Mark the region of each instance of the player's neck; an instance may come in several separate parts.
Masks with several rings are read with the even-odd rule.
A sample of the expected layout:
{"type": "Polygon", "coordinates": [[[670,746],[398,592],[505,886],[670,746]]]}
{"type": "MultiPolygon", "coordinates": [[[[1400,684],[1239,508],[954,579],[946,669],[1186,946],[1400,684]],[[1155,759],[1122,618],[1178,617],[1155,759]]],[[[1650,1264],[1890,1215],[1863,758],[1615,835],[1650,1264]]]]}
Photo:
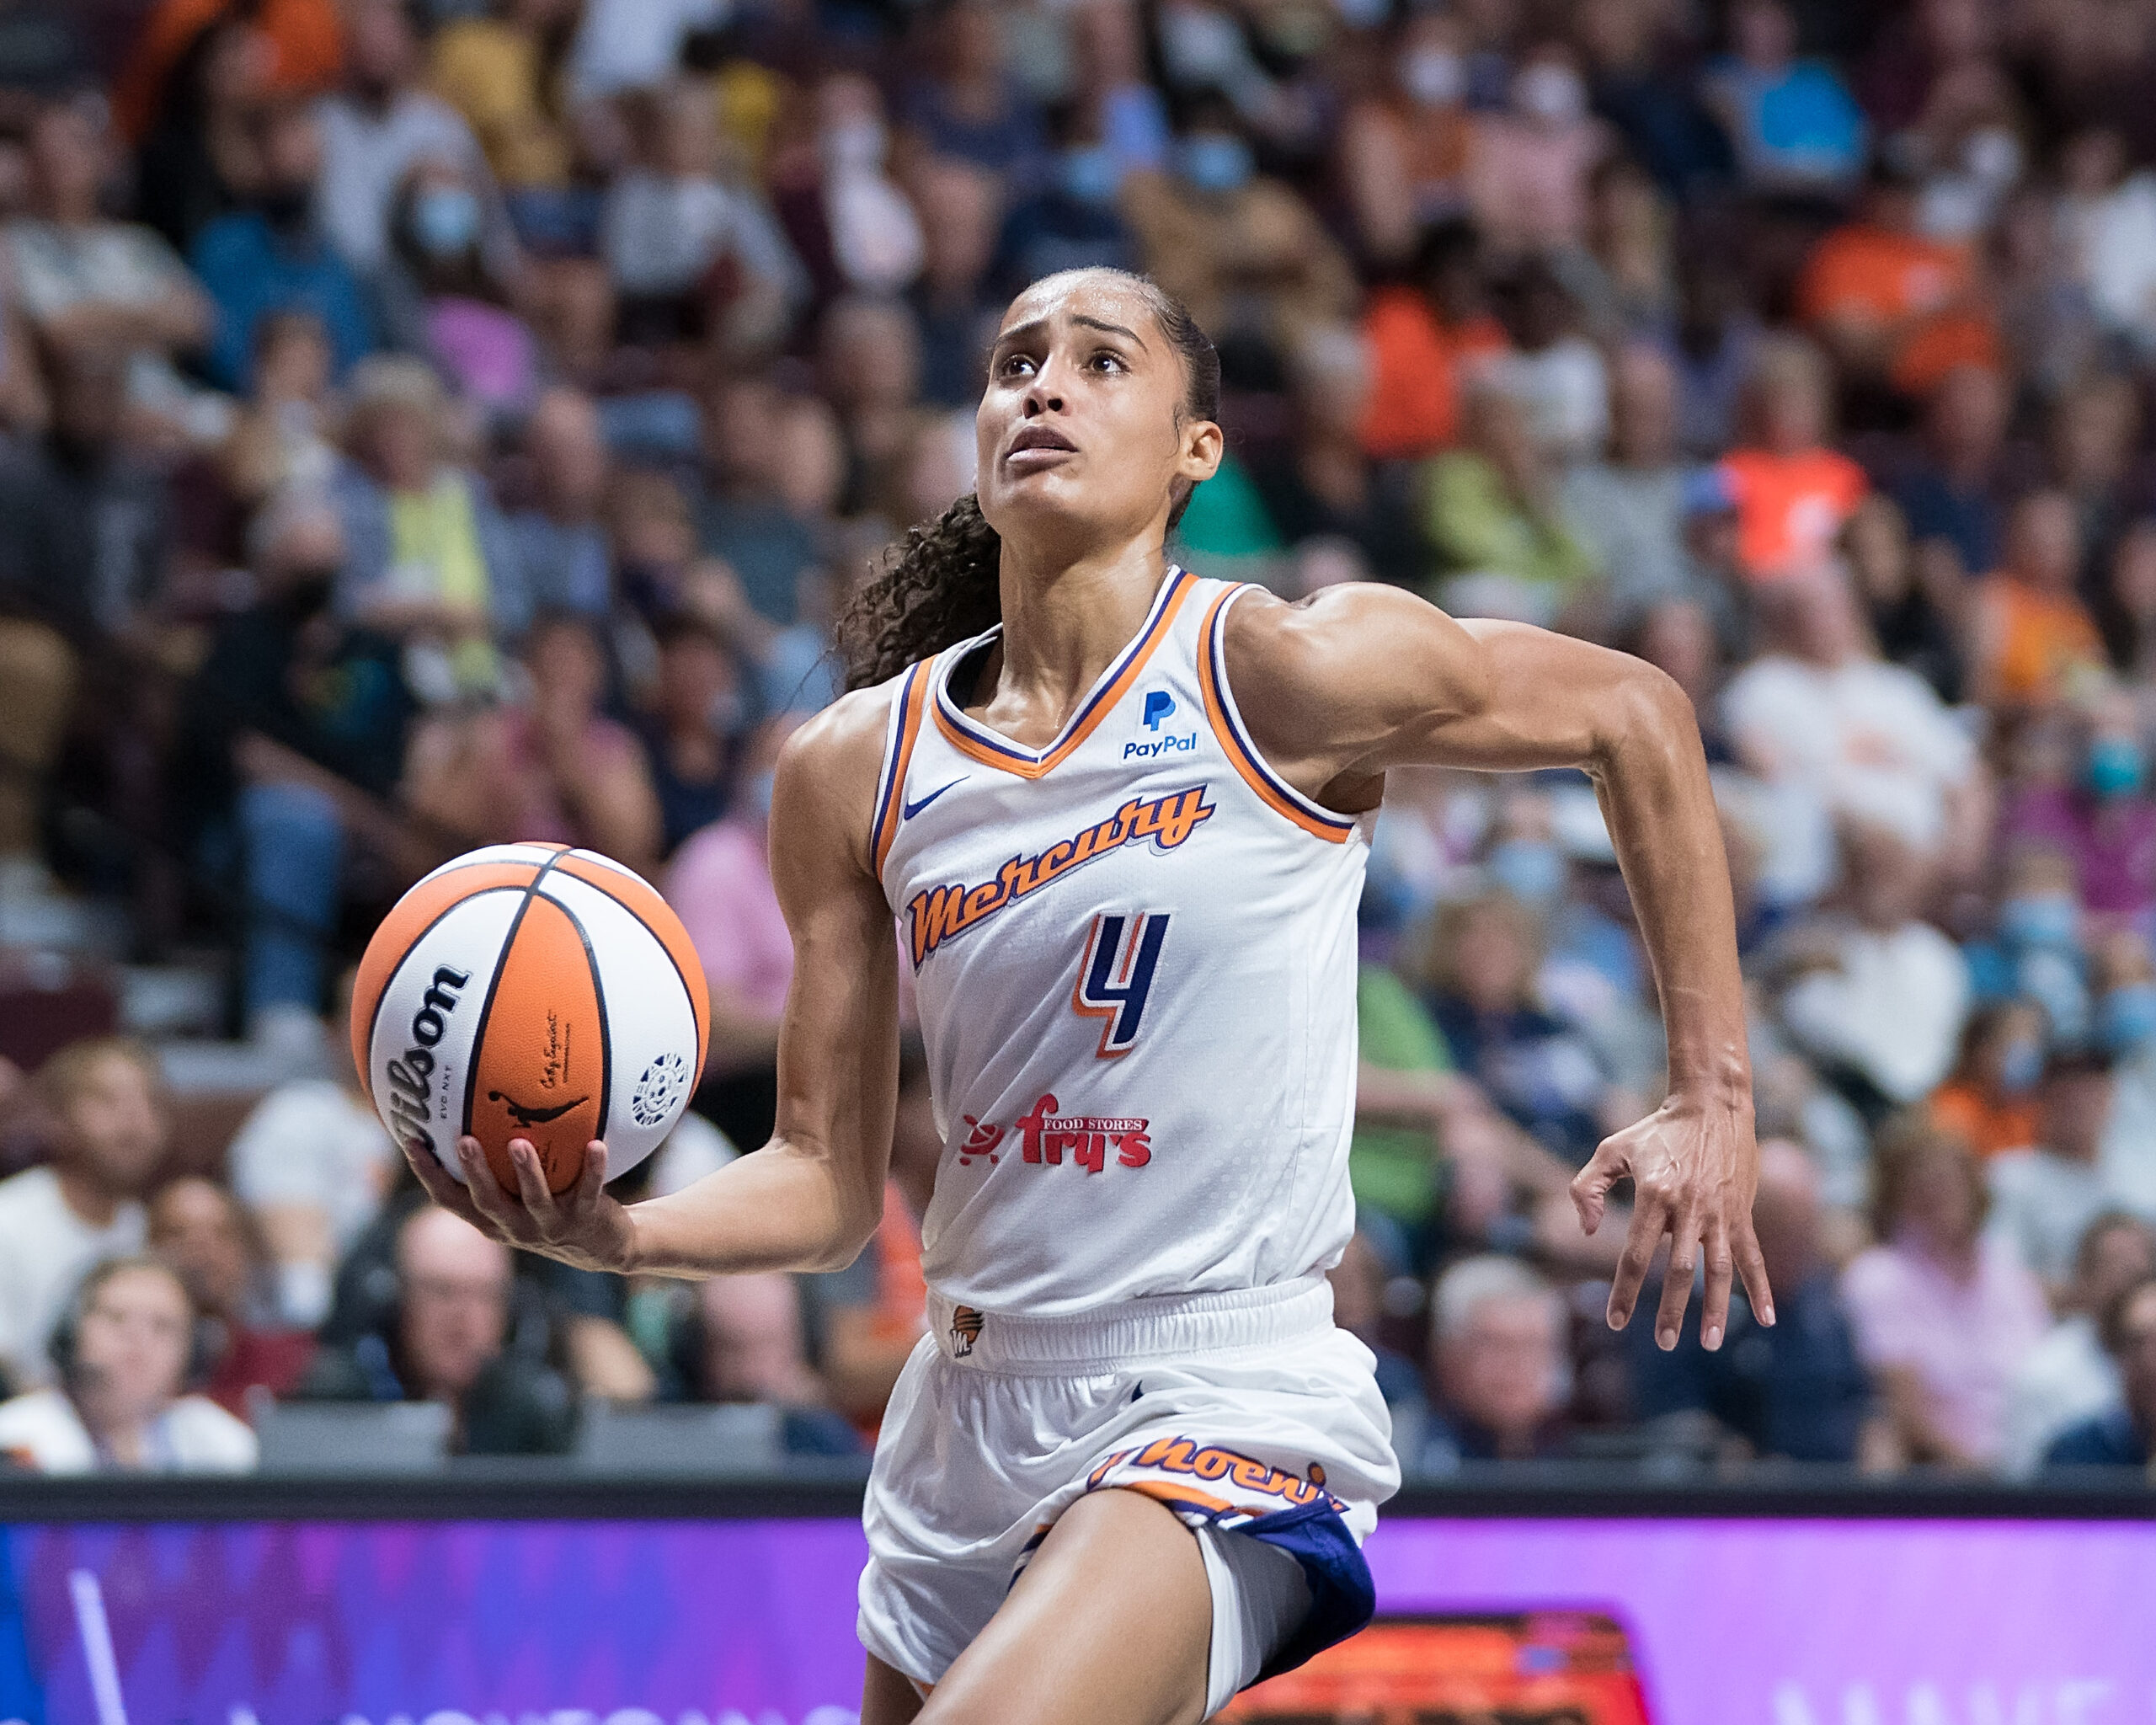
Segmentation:
{"type": "Polygon", "coordinates": [[[1022,693],[1054,706],[1078,700],[1142,628],[1166,573],[1166,563],[1158,540],[1134,542],[1075,560],[1028,562],[1023,551],[1006,540],[1001,553],[1001,582],[1003,632],[995,693],[1022,693]]]}

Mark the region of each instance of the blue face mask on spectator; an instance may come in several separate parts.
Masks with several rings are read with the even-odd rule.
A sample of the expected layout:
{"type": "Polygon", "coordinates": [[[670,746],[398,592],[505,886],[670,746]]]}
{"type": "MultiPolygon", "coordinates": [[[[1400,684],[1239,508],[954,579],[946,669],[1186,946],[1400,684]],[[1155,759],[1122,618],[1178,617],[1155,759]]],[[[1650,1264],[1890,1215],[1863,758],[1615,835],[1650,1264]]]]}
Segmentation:
{"type": "Polygon", "coordinates": [[[427,189],[414,200],[410,217],[414,238],[430,257],[451,258],[469,248],[478,237],[481,213],[478,196],[467,187],[445,186],[427,189]]]}
{"type": "Polygon", "coordinates": [[[2109,799],[2129,795],[2141,788],[2145,770],[2143,754],[2138,745],[2130,738],[2109,736],[2095,739],[2090,746],[2084,777],[2089,788],[2098,798],[2109,799]]]}
{"type": "Polygon", "coordinates": [[[2045,1055],[2041,1043],[2034,1038],[2019,1038],[2007,1044],[2001,1055],[1999,1071],[1999,1088],[2006,1094],[2020,1096],[2033,1090],[2042,1072],[2045,1055]]]}
{"type": "Polygon", "coordinates": [[[1113,153],[1102,146],[1074,147],[1062,157],[1059,182],[1065,195],[1076,202],[1091,206],[1104,206],[1113,201],[1120,185],[1121,170],[1113,153]]]}
{"type": "Polygon", "coordinates": [[[2079,930],[2079,906],[2072,897],[2055,892],[2020,895],[2004,901],[1998,921],[2000,935],[2010,944],[2025,948],[2067,948],[2074,945],[2079,930]]]}
{"type": "Polygon", "coordinates": [[[1181,175],[1197,190],[1215,195],[1235,191],[1247,184],[1254,174],[1254,161],[1249,146],[1232,135],[1204,134],[1185,140],[1177,153],[1181,175]]]}
{"type": "Polygon", "coordinates": [[[1546,906],[1560,897],[1566,882],[1565,858],[1556,846],[1544,841],[1516,839],[1502,841],[1491,851],[1485,866],[1494,882],[1525,904],[1538,907],[1546,906]]]}
{"type": "Polygon", "coordinates": [[[2100,1001],[2097,1017],[2097,1034],[2104,1048],[2115,1055],[2131,1054],[2156,1039],[2156,980],[2125,984],[2109,991],[2100,1001]]]}

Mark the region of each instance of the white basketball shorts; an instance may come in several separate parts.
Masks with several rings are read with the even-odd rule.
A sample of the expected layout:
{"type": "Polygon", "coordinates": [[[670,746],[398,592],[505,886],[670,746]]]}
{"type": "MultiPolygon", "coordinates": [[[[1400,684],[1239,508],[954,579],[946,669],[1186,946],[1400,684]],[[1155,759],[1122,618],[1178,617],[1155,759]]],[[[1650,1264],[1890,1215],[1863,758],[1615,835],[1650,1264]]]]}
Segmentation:
{"type": "Polygon", "coordinates": [[[905,1369],[889,1406],[867,1489],[864,1519],[871,1555],[860,1584],[859,1635],[867,1651],[919,1685],[933,1685],[983,1627],[1065,1509],[1091,1490],[1124,1487],[1156,1498],[1200,1534],[1214,1606],[1208,1714],[1253,1680],[1290,1669],[1359,1629],[1373,1610],[1372,1583],[1358,1548],[1400,1478],[1368,1348],[1332,1322],[1330,1284],[1316,1275],[1277,1287],[1135,1303],[1066,1319],[1004,1317],[931,1297],[930,1329],[905,1369]]]}

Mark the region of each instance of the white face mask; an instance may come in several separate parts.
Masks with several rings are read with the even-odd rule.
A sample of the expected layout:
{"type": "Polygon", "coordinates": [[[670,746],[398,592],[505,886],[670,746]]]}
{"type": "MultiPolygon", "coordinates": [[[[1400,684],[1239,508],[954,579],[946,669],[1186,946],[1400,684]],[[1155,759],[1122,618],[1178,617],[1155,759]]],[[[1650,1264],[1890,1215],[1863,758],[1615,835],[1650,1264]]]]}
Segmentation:
{"type": "Polygon", "coordinates": [[[882,165],[889,142],[885,126],[878,120],[865,117],[843,121],[824,131],[820,141],[821,155],[827,166],[835,168],[873,169],[882,165]]]}
{"type": "Polygon", "coordinates": [[[1403,59],[1400,73],[1402,87],[1419,105],[1435,108],[1457,104],[1465,91],[1466,80],[1464,64],[1460,56],[1449,51],[1432,46],[1414,50],[1403,59]]]}
{"type": "Polygon", "coordinates": [[[1961,152],[1964,168],[1977,179],[1995,186],[2009,186],[2020,179],[2025,164],[2023,147],[2016,134],[2004,126],[1988,126],[1979,130],[1965,139],[1961,152]]]}
{"type": "Polygon", "coordinates": [[[1523,112],[1550,125],[1576,121],[1586,109],[1586,92],[1578,75],[1565,66],[1545,62],[1529,67],[1519,75],[1513,83],[1513,101],[1523,112]]]}

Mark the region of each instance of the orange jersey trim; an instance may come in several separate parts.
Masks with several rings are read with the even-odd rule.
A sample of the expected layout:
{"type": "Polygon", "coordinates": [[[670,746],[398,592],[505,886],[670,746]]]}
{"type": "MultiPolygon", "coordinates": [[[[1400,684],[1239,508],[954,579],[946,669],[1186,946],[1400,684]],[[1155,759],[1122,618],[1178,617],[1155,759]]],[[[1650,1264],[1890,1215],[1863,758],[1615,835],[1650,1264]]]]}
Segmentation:
{"type": "Polygon", "coordinates": [[[920,729],[930,679],[923,666],[918,664],[910,670],[900,694],[900,718],[889,779],[878,807],[872,836],[874,872],[879,879],[899,827],[905,784],[920,729]]]}
{"type": "Polygon", "coordinates": [[[1235,1505],[1193,1488],[1160,1481],[1137,1481],[1116,1487],[1139,1493],[1166,1503],[1184,1504],[1214,1514],[1232,1513],[1235,1505]]]}
{"type": "Polygon", "coordinates": [[[1198,663],[1200,686],[1208,719],[1228,759],[1247,785],[1275,811],[1306,832],[1331,843],[1344,843],[1353,830],[1353,821],[1314,812],[1289,788],[1277,780],[1242,734],[1229,709],[1220,660],[1224,658],[1222,622],[1225,607],[1244,589],[1230,586],[1214,599],[1201,630],[1198,663]]]}
{"type": "Polygon", "coordinates": [[[1171,574],[1156,611],[1137,641],[1126,649],[1122,666],[1107,684],[1091,697],[1062,736],[1044,752],[1035,753],[954,713],[947,696],[947,663],[937,666],[935,719],[944,738],[969,759],[1032,781],[1044,776],[1085,741],[1139,678],[1154,651],[1166,636],[1194,585],[1194,579],[1180,568],[1171,574]]]}

